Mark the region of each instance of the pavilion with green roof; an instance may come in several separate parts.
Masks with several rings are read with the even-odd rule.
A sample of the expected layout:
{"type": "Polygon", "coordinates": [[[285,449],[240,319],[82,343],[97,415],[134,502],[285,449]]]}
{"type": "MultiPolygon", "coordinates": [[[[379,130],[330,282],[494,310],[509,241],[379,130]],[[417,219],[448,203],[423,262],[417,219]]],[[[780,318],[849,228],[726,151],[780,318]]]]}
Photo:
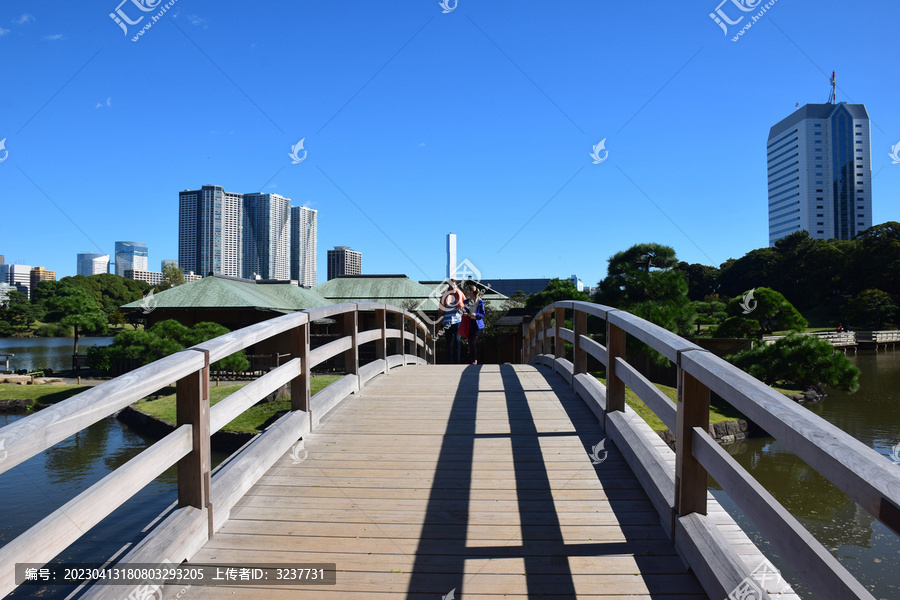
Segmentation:
{"type": "Polygon", "coordinates": [[[155,294],[152,300],[145,299],[126,304],[122,308],[126,310],[141,311],[152,308],[146,315],[148,327],[162,320],[174,319],[187,326],[206,321],[219,323],[233,330],[288,313],[334,304],[320,295],[313,289],[306,289],[286,281],[249,280],[223,276],[209,276],[155,294]]]}

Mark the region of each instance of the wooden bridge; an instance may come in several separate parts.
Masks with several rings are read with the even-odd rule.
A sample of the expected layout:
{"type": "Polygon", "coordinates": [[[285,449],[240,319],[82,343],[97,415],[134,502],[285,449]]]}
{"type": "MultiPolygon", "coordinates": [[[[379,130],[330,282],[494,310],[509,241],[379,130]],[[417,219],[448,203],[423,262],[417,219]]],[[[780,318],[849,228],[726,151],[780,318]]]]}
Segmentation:
{"type": "Polygon", "coordinates": [[[780,552],[816,599],[874,598],[819,543],[708,435],[709,395],[715,392],[775,437],[896,533],[900,531],[900,471],[889,460],[700,347],[623,311],[584,302],[558,302],[539,313],[525,332],[521,365],[434,366],[434,329],[403,309],[379,304],[343,304],[284,316],[231,333],[152,363],[1,429],[4,472],[113,412],[176,381],[178,428],[0,549],[0,595],[15,589],[15,563],[45,564],[170,466],[178,464],[178,503],[134,546],[117,558],[120,564],[288,565],[335,563],[335,584],[279,586],[230,582],[216,586],[151,583],[132,589],[116,585],[92,585],[84,598],[175,598],[400,597],[404,598],[585,597],[665,600],[798,597],[706,490],[710,474],[780,552]],[[293,409],[211,472],[209,436],[268,394],[287,385],[293,409]],[[208,365],[237,351],[265,344],[293,358],[210,408],[208,365]],[[656,350],[678,365],[678,401],[675,405],[626,361],[626,338],[656,350]],[[633,390],[678,437],[674,453],[624,403],[625,386],[633,390]],[[346,376],[311,397],[310,369],[341,356],[346,376]],[[318,348],[310,348],[309,323],[329,316],[342,324],[343,336],[318,348]],[[588,367],[606,370],[606,387],[590,374],[588,367]]]}

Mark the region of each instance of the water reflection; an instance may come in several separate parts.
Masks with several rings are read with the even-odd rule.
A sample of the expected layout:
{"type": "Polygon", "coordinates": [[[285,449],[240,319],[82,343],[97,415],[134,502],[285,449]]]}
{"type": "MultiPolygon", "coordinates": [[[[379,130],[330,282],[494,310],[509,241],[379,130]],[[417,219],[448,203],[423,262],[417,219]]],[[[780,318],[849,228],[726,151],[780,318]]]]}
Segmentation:
{"type": "MultiPolygon", "coordinates": [[[[0,513],[5,517],[0,523],[0,548],[153,443],[153,439],[145,438],[113,418],[106,418],[81,431],[44,452],[0,475],[0,513]]],[[[126,543],[133,542],[143,529],[176,499],[176,469],[174,465],[55,558],[54,563],[70,563],[103,562],[122,548],[126,543]]],[[[6,597],[11,599],[35,597],[61,599],[73,591],[74,586],[56,586],[47,588],[25,587],[6,597]]],[[[25,415],[0,415],[0,427],[22,419],[25,415]]],[[[224,455],[213,452],[213,467],[223,460],[224,455]]]]}
{"type": "MultiPolygon", "coordinates": [[[[11,370],[51,368],[55,371],[71,369],[74,338],[39,338],[0,338],[0,353],[11,353],[16,355],[10,358],[10,366],[11,370]]],[[[86,354],[89,346],[98,345],[108,345],[112,343],[112,337],[94,337],[88,336],[79,338],[79,354],[86,354]]],[[[4,368],[2,363],[0,369],[4,368]]]]}
{"type": "MultiPolygon", "coordinates": [[[[858,579],[878,598],[900,598],[900,571],[894,568],[900,558],[900,539],[818,473],[790,452],[777,439],[749,439],[724,448],[746,469],[818,540],[858,579]]],[[[900,394],[900,351],[882,352],[847,356],[861,369],[860,390],[853,395],[831,390],[821,403],[805,406],[812,411],[885,456],[890,457],[891,447],[900,441],[900,412],[896,409],[900,394]]],[[[711,485],[714,494],[753,538],[771,551],[771,547],[716,485],[711,485]]],[[[780,569],[787,566],[778,557],[774,562],[780,569]]],[[[804,598],[813,598],[802,588],[798,590],[804,598]]]]}

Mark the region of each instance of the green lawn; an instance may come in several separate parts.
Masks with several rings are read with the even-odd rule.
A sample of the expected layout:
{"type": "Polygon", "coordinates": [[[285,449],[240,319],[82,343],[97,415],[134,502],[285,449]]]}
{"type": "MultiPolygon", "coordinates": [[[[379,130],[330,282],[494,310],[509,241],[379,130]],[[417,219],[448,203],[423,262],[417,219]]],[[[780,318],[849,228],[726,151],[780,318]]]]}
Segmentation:
{"type": "Polygon", "coordinates": [[[50,404],[58,402],[66,399],[90,388],[90,386],[66,385],[57,385],[53,384],[37,385],[0,384],[0,400],[23,399],[30,399],[41,403],[50,404]]]}
{"type": "MultiPolygon", "coordinates": [[[[625,403],[630,407],[642,418],[646,421],[654,431],[664,430],[668,427],[656,415],[630,388],[625,387],[625,403]]],[[[745,417],[726,402],[711,402],[710,409],[710,423],[715,423],[739,420],[745,417]]],[[[671,400],[673,404],[677,402],[677,388],[659,384],[654,385],[671,400]]],[[[606,378],[596,377],[600,382],[606,385],[606,378]]]]}
{"type": "MultiPolygon", "coordinates": [[[[260,431],[260,427],[278,412],[290,409],[290,399],[280,399],[275,401],[261,403],[253,406],[240,415],[236,419],[224,426],[223,430],[237,432],[248,432],[255,433],[260,431]]],[[[159,392],[168,394],[163,397],[153,400],[142,400],[134,404],[134,408],[170,423],[176,423],[176,404],[174,388],[167,388],[159,392]]],[[[214,405],[236,391],[242,388],[245,384],[214,386],[210,388],[210,404],[214,405]]],[[[314,376],[311,381],[311,394],[314,394],[340,378],[340,376],[314,376]]]]}

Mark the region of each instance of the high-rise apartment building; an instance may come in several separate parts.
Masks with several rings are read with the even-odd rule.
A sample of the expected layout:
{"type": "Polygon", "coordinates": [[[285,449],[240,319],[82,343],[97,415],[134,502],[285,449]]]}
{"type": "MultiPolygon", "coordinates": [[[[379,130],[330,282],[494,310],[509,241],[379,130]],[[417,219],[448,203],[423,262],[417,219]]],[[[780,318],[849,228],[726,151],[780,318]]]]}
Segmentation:
{"type": "Polygon", "coordinates": [[[807,104],[771,128],[767,144],[769,245],[773,246],[777,240],[796,231],[807,230],[812,238],[848,240],[872,225],[871,155],[869,117],[863,104],[828,103],[824,104],[807,104]]]}
{"type": "Polygon", "coordinates": [[[161,266],[161,272],[165,270],[167,266],[171,266],[178,267],[178,261],[173,259],[163,259],[160,264],[161,266]]]}
{"type": "Polygon", "coordinates": [[[30,281],[31,291],[33,292],[40,281],[56,281],[56,271],[48,270],[42,267],[33,267],[30,272],[30,281]]]}
{"type": "Polygon", "coordinates": [[[244,193],[243,208],[243,236],[242,277],[250,279],[258,278],[265,279],[286,280],[290,279],[290,262],[291,252],[290,241],[291,226],[291,212],[290,199],[276,194],[244,193]]]}
{"type": "Polygon", "coordinates": [[[328,250],[327,257],[327,269],[328,280],[344,275],[357,275],[361,274],[361,253],[353,250],[346,246],[335,246],[334,250],[328,250]]]}
{"type": "Polygon", "coordinates": [[[114,262],[115,274],[124,277],[125,270],[140,270],[144,271],[148,270],[148,249],[146,243],[142,242],[126,241],[117,241],[115,244],[115,253],[114,262]]]}
{"type": "Polygon", "coordinates": [[[111,256],[107,254],[85,253],[77,253],[77,266],[76,271],[77,275],[91,276],[91,275],[107,273],[111,256]]]}
{"type": "Polygon", "coordinates": [[[31,288],[31,273],[32,267],[28,265],[12,264],[0,266],[0,276],[5,277],[5,282],[30,298],[31,288]]]}
{"type": "Polygon", "coordinates": [[[205,185],[199,190],[186,190],[179,193],[179,265],[185,272],[192,271],[204,276],[211,273],[238,277],[242,275],[243,225],[243,194],[227,192],[220,186],[205,185]]]}
{"type": "Polygon", "coordinates": [[[298,282],[301,287],[314,287],[317,283],[317,211],[304,206],[291,207],[291,262],[290,279],[298,282]]]}

